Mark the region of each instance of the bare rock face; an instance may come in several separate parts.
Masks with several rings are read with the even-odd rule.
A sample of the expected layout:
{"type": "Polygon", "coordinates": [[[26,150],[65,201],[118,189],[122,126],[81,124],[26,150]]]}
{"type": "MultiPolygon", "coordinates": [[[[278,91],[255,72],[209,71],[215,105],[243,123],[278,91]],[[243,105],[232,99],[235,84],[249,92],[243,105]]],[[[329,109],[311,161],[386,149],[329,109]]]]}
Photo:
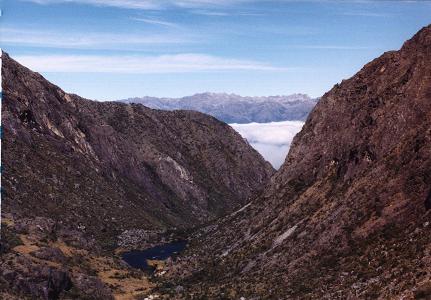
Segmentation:
{"type": "Polygon", "coordinates": [[[73,229],[73,224],[68,225],[59,223],[51,219],[41,217],[31,218],[15,218],[10,214],[5,214],[2,219],[2,235],[0,251],[0,299],[44,299],[48,300],[65,299],[113,299],[112,294],[119,294],[123,296],[127,293],[122,288],[124,281],[111,278],[111,274],[123,274],[124,278],[131,276],[134,271],[125,266],[116,257],[103,255],[94,240],[89,240],[85,233],[73,229]]]}
{"type": "Polygon", "coordinates": [[[105,300],[105,299],[109,300],[113,300],[115,298],[111,294],[110,290],[96,277],[84,275],[85,274],[78,274],[73,280],[74,285],[78,290],[82,291],[92,299],[105,300]]]}
{"type": "Polygon", "coordinates": [[[325,94],[312,112],[302,130],[295,138],[285,163],[272,179],[262,196],[240,210],[202,232],[196,247],[191,253],[201,258],[184,257],[181,262],[170,267],[171,281],[180,276],[187,293],[214,298],[219,295],[234,299],[256,297],[260,299],[412,299],[426,299],[430,297],[431,263],[430,207],[431,171],[431,25],[424,28],[405,44],[400,51],[386,53],[368,64],[352,78],[344,81],[325,94]],[[210,258],[205,258],[205,253],[214,253],[210,258]]]}
{"type": "Polygon", "coordinates": [[[1,211],[22,216],[39,216],[53,218],[61,223],[72,224],[79,230],[95,235],[102,244],[112,244],[115,236],[123,230],[137,228],[149,229],[154,228],[192,227],[227,213],[244,203],[266,183],[273,172],[273,168],[230,127],[214,118],[201,113],[186,111],[169,112],[152,110],[140,105],[91,101],[66,93],[37,74],[22,66],[3,53],[2,58],[3,100],[2,111],[4,134],[2,142],[2,181],[4,192],[1,211]]]}

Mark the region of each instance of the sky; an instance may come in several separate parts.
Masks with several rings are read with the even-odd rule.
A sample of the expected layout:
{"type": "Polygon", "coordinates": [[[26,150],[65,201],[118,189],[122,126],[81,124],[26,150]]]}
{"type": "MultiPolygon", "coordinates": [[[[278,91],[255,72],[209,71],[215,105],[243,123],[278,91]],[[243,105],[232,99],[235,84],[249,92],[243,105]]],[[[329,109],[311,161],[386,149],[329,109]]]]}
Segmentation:
{"type": "Polygon", "coordinates": [[[366,63],[386,51],[399,49],[403,42],[431,21],[431,1],[309,0],[157,0],[3,0],[0,33],[1,47],[13,57],[67,91],[95,100],[112,100],[138,96],[179,97],[202,92],[224,92],[250,96],[285,95],[295,93],[305,93],[313,97],[320,96],[338,82],[353,75],[366,63]]]}

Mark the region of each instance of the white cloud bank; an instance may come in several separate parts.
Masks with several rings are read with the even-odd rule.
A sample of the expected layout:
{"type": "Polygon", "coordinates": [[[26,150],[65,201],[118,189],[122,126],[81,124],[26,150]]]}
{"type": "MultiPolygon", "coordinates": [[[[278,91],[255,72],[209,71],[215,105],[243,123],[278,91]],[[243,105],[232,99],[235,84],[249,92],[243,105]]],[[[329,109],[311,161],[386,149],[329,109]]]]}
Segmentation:
{"type": "Polygon", "coordinates": [[[264,63],[253,61],[234,59],[220,57],[202,54],[178,54],[174,55],[146,56],[106,56],[84,55],[41,55],[19,56],[13,57],[19,62],[29,68],[39,72],[68,72],[66,73],[79,72],[110,73],[128,73],[145,74],[168,73],[181,73],[211,71],[249,70],[262,71],[276,71],[281,69],[264,63]]]}
{"type": "Polygon", "coordinates": [[[289,150],[293,138],[301,129],[305,122],[297,121],[284,121],[282,122],[261,123],[239,124],[230,124],[236,131],[240,133],[242,137],[246,139],[259,153],[277,169],[279,168],[284,161],[289,150]]]}

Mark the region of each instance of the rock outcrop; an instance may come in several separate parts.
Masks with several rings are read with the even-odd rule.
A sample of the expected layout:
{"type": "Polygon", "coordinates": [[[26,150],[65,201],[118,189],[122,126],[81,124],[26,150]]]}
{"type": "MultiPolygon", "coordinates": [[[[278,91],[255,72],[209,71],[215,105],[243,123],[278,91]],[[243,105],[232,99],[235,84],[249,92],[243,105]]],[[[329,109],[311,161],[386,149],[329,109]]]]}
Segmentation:
{"type": "Polygon", "coordinates": [[[431,223],[430,206],[431,172],[431,25],[422,29],[398,51],[388,52],[368,64],[353,77],[338,84],[321,99],[308,118],[302,130],[295,138],[285,163],[273,177],[262,195],[237,212],[200,232],[194,249],[178,263],[168,267],[171,280],[182,276],[181,284],[185,289],[184,295],[213,298],[223,297],[231,299],[312,299],[429,299],[431,295],[431,223]]]}

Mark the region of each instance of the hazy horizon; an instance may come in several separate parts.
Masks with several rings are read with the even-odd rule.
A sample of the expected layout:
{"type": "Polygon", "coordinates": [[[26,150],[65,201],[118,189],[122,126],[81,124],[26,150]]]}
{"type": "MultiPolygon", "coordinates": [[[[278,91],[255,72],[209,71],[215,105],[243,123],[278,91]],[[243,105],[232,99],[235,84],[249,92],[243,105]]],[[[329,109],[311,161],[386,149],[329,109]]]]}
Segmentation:
{"type": "Polygon", "coordinates": [[[143,98],[147,97],[149,98],[170,99],[181,99],[187,97],[201,95],[209,94],[224,95],[229,95],[242,97],[247,98],[245,97],[253,98],[257,98],[282,97],[286,97],[291,96],[297,94],[302,94],[313,99],[319,98],[323,95],[316,97],[311,97],[310,95],[302,93],[283,94],[273,95],[274,94],[268,95],[246,95],[234,93],[229,93],[221,91],[219,92],[215,92],[204,91],[200,92],[197,92],[177,97],[170,97],[147,95],[141,95],[124,99],[116,99],[119,100],[127,100],[137,98],[143,98]]]}

